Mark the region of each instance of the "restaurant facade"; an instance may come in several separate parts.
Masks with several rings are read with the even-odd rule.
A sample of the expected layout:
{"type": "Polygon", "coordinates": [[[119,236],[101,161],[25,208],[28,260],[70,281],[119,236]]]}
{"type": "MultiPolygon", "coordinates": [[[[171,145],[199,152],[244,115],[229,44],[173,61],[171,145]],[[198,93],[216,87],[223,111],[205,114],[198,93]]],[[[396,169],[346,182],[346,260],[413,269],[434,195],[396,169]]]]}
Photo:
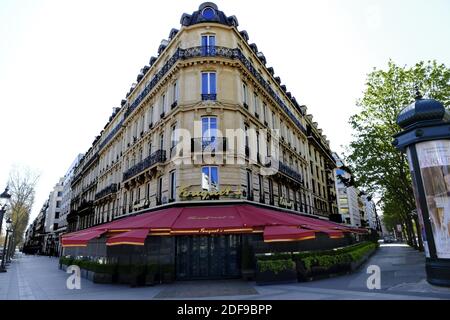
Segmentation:
{"type": "Polygon", "coordinates": [[[328,249],[347,245],[357,241],[364,231],[339,224],[334,176],[335,162],[327,139],[304,105],[300,105],[267,64],[265,56],[250,39],[246,31],[239,31],[237,17],[225,15],[214,3],[206,2],[196,12],[181,15],[181,29],[172,29],[167,40],[161,41],[157,57],[151,57],[148,65],[144,66],[124,99],[74,170],[71,206],[67,219],[69,232],[61,237],[65,255],[123,264],[150,264],[173,271],[177,280],[240,277],[243,269],[254,262],[254,255],[258,253],[328,249]]]}

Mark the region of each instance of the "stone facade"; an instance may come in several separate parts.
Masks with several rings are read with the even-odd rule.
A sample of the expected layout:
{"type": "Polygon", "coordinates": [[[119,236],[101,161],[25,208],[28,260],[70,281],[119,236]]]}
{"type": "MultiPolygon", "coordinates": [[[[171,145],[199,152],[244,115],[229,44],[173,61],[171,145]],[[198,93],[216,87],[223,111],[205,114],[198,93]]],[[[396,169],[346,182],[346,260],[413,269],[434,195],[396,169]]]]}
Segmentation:
{"type": "Polygon", "coordinates": [[[266,64],[266,59],[254,44],[249,43],[247,32],[237,30],[237,18],[226,16],[212,4],[213,17],[202,18],[203,6],[191,15],[183,14],[181,30],[172,29],[168,39],[161,42],[157,57],[151,57],[149,65],[144,66],[120,106],[115,109],[108,122],[74,170],[70,211],[67,218],[69,231],[82,229],[173,202],[189,201],[241,199],[326,217],[338,211],[334,178],[335,163],[327,140],[305,106],[301,106],[266,64]]]}

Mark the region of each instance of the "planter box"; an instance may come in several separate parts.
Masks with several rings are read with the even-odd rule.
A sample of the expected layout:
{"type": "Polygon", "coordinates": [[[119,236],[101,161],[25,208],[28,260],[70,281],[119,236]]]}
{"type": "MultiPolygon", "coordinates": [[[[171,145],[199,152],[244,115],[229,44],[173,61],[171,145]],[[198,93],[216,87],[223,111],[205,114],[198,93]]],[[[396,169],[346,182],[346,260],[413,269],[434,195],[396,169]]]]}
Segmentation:
{"type": "Polygon", "coordinates": [[[152,286],[156,284],[155,277],[156,275],[154,273],[150,273],[145,275],[145,282],[144,282],[146,286],[152,286]]]}
{"type": "Polygon", "coordinates": [[[316,280],[328,278],[342,275],[347,274],[351,271],[351,267],[350,263],[344,263],[332,266],[328,268],[320,267],[315,266],[311,267],[311,270],[306,270],[302,263],[300,261],[296,261],[296,268],[298,280],[299,282],[303,282],[316,280]]]}
{"type": "Polygon", "coordinates": [[[132,275],[130,274],[124,274],[119,273],[118,276],[117,282],[120,284],[130,284],[132,280],[132,275]]]}
{"type": "Polygon", "coordinates": [[[113,276],[112,274],[102,273],[94,273],[93,276],[93,281],[94,283],[107,284],[113,283],[113,276]]]}
{"type": "Polygon", "coordinates": [[[355,271],[356,270],[364,264],[368,259],[376,250],[377,249],[373,249],[373,250],[367,253],[358,261],[352,262],[351,265],[351,271],[355,271]]]}
{"type": "Polygon", "coordinates": [[[296,270],[292,269],[287,269],[289,270],[284,270],[277,273],[275,273],[272,271],[266,271],[262,272],[258,271],[256,273],[256,284],[259,285],[277,284],[290,283],[297,282],[297,274],[296,270]]]}
{"type": "Polygon", "coordinates": [[[91,281],[93,281],[94,276],[95,272],[91,271],[88,270],[87,273],[87,279],[91,281]]]}
{"type": "Polygon", "coordinates": [[[255,270],[253,269],[244,269],[241,271],[242,277],[242,279],[246,281],[254,281],[255,277],[255,270]]]}
{"type": "Polygon", "coordinates": [[[145,282],[146,278],[144,274],[136,275],[137,274],[133,274],[131,275],[130,276],[130,284],[132,287],[143,286],[145,285],[145,282]]]}
{"type": "Polygon", "coordinates": [[[81,277],[87,279],[88,277],[87,272],[88,274],[88,270],[84,269],[81,269],[81,277]]]}
{"type": "Polygon", "coordinates": [[[162,275],[162,283],[170,283],[174,282],[174,274],[171,272],[164,272],[162,275]]]}

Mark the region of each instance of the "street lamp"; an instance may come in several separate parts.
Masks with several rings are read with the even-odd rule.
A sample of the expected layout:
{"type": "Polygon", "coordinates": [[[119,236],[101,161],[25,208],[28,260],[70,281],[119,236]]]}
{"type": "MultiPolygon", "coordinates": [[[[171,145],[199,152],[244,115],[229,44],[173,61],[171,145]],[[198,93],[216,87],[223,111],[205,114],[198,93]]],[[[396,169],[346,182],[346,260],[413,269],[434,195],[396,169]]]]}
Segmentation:
{"type": "Polygon", "coordinates": [[[8,263],[8,265],[11,261],[11,259],[15,252],[15,248],[14,244],[15,244],[14,230],[12,226],[12,221],[9,225],[9,230],[6,231],[9,232],[11,234],[8,240],[8,248],[6,258],[6,263],[8,263]]]}
{"type": "Polygon", "coordinates": [[[394,136],[393,144],[400,152],[406,152],[412,177],[413,189],[426,258],[426,265],[427,281],[433,285],[450,286],[450,114],[441,102],[431,99],[423,99],[419,92],[417,92],[416,100],[400,112],[397,119],[397,124],[404,130],[394,136]]]}
{"type": "MultiPolygon", "coordinates": [[[[5,202],[10,199],[11,197],[11,196],[8,191],[9,191],[8,185],[0,195],[0,199],[2,203],[5,202]]],[[[0,234],[1,232],[2,228],[2,224],[4,216],[4,215],[6,212],[6,203],[4,203],[1,209],[0,210],[0,234]]]]}
{"type": "Polygon", "coordinates": [[[12,223],[11,217],[6,220],[6,236],[4,242],[2,255],[2,259],[0,268],[0,272],[7,272],[5,265],[7,257],[6,256],[7,246],[8,240],[8,236],[11,231],[10,228],[10,226],[12,223]]]}

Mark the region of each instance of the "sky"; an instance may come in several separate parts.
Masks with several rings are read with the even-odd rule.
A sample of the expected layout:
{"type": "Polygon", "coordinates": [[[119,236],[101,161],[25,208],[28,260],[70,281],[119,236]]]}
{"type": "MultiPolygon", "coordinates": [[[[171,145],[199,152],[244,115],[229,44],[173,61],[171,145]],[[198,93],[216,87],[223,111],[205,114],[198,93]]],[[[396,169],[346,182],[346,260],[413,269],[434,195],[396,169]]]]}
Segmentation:
{"type": "MultiPolygon", "coordinates": [[[[151,56],[156,56],[161,39],[167,39],[171,28],[180,28],[180,16],[197,10],[202,1],[182,0],[153,1],[149,0],[0,0],[0,190],[6,185],[9,173],[13,166],[28,167],[40,174],[31,220],[36,216],[52,188],[65,173],[78,153],[84,153],[105,125],[114,107],[118,107],[142,67],[148,64],[151,56]]],[[[374,69],[386,68],[389,59],[400,65],[412,65],[419,61],[433,59],[450,66],[450,0],[415,1],[411,0],[325,0],[303,1],[281,0],[216,0],[219,9],[229,16],[234,14],[240,23],[238,30],[247,30],[251,43],[256,43],[267,59],[267,66],[272,66],[282,82],[301,104],[305,104],[331,143],[332,149],[340,154],[351,140],[351,128],[348,123],[349,117],[358,112],[356,101],[362,97],[367,74],[374,69]]]]}

